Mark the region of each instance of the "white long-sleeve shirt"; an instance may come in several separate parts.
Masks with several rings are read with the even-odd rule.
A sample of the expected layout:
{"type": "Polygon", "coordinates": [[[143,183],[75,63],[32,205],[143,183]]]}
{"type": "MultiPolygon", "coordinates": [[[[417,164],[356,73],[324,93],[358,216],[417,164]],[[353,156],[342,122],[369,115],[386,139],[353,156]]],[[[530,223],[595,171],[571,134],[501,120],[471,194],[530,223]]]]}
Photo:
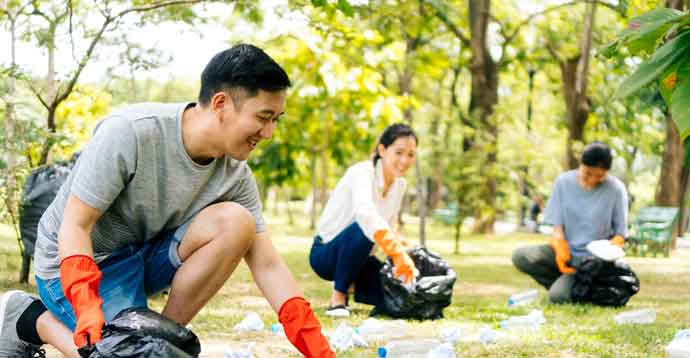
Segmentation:
{"type": "Polygon", "coordinates": [[[389,188],[387,193],[383,197],[384,180],[382,164],[380,159],[375,167],[370,159],[351,166],[337,184],[320,218],[317,228],[317,234],[322,238],[323,242],[328,242],[353,223],[357,222],[367,237],[373,241],[373,234],[380,229],[392,230],[401,206],[406,187],[406,182],[404,178],[396,178],[389,188]]]}

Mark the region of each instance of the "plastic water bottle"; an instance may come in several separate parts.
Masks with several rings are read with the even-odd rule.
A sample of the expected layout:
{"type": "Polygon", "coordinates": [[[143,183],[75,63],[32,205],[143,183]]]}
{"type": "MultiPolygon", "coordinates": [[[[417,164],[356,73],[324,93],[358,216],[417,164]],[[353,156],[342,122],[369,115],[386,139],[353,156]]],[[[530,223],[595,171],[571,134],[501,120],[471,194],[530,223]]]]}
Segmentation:
{"type": "Polygon", "coordinates": [[[387,358],[427,358],[430,351],[442,343],[438,340],[434,339],[420,339],[416,340],[394,341],[387,344],[387,358]]]}
{"type": "Polygon", "coordinates": [[[535,301],[539,298],[539,291],[536,289],[533,289],[512,295],[508,300],[508,306],[520,306],[527,305],[535,301]]]}
{"type": "Polygon", "coordinates": [[[621,324],[649,324],[653,323],[656,319],[656,314],[655,310],[651,309],[641,309],[643,310],[638,310],[619,313],[614,318],[615,322],[620,325],[621,324]]]}
{"type": "Polygon", "coordinates": [[[500,322],[501,328],[506,329],[525,328],[538,329],[540,325],[546,322],[542,311],[538,310],[532,310],[528,315],[520,316],[514,316],[500,322]]]}
{"type": "Polygon", "coordinates": [[[690,357],[690,329],[685,329],[677,332],[673,340],[669,344],[666,348],[668,358],[685,358],[690,357]]]}

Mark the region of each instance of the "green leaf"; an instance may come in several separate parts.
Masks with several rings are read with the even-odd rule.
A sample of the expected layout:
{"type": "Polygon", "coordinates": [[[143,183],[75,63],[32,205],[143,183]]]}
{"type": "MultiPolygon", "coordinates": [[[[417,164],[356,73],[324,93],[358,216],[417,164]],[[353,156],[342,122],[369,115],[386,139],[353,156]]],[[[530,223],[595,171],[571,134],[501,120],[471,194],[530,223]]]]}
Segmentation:
{"type": "Polygon", "coordinates": [[[312,5],[316,7],[322,7],[326,5],[327,5],[327,0],[311,0],[312,5]]]}
{"type": "Polygon", "coordinates": [[[690,31],[683,33],[665,44],[655,51],[653,55],[646,61],[640,65],[636,71],[623,82],[617,90],[615,96],[617,98],[623,98],[633,93],[657,79],[668,68],[677,60],[683,58],[688,55],[686,49],[690,48],[690,31]]]}
{"type": "Polygon", "coordinates": [[[686,61],[677,71],[678,81],[674,90],[670,107],[672,118],[678,129],[680,137],[683,141],[690,136],[690,61],[686,61]]]}
{"type": "Polygon", "coordinates": [[[626,42],[630,51],[634,54],[642,51],[650,53],[663,38],[667,31],[674,26],[674,24],[687,18],[686,14],[677,10],[665,8],[661,8],[649,12],[633,19],[629,25],[629,30],[633,30],[626,42]]]}
{"type": "Polygon", "coordinates": [[[337,7],[339,10],[348,16],[353,16],[354,12],[352,7],[347,0],[338,0],[337,7]]]}
{"type": "Polygon", "coordinates": [[[659,91],[667,106],[671,106],[671,97],[676,87],[675,84],[677,81],[677,72],[679,68],[683,61],[678,61],[670,66],[663,72],[659,78],[659,91]],[[669,78],[670,75],[674,78],[669,78]]]}
{"type": "Polygon", "coordinates": [[[653,10],[636,17],[632,18],[629,23],[629,27],[633,29],[638,28],[646,24],[654,23],[659,22],[670,22],[675,20],[685,15],[685,13],[681,11],[669,8],[658,8],[653,10]]]}

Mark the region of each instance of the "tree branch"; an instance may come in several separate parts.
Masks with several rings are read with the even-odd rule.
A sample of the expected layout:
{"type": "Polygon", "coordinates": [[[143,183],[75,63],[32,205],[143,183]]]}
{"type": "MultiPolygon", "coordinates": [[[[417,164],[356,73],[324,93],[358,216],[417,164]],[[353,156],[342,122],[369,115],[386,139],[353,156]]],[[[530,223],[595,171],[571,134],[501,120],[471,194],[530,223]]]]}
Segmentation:
{"type": "Polygon", "coordinates": [[[582,3],[592,3],[601,5],[618,12],[616,6],[601,0],[575,0],[568,2],[564,3],[547,8],[541,11],[530,15],[522,21],[521,21],[507,38],[505,38],[504,45],[513,41],[521,29],[523,27],[528,24],[537,17],[541,16],[554,11],[557,10],[582,3]]]}
{"type": "Polygon", "coordinates": [[[187,4],[195,4],[205,1],[203,0],[171,0],[145,6],[133,7],[122,11],[111,17],[106,17],[106,18],[98,32],[94,36],[86,52],[79,63],[77,69],[68,83],[64,91],[58,94],[52,104],[56,107],[69,96],[77,82],[82,71],[91,57],[92,54],[97,44],[101,39],[108,26],[113,22],[131,12],[145,12],[168,6],[187,4]]]}
{"type": "Polygon", "coordinates": [[[433,0],[428,3],[432,6],[435,16],[441,20],[448,29],[466,46],[469,46],[470,42],[468,37],[464,33],[461,29],[454,24],[442,10],[434,0],[433,0]]]}

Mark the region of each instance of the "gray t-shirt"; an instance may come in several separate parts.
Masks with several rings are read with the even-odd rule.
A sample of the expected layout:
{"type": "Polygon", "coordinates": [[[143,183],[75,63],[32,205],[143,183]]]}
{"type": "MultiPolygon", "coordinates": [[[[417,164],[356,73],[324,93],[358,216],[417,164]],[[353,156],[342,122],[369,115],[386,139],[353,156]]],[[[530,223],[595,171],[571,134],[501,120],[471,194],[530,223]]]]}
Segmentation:
{"type": "Polygon", "coordinates": [[[124,107],[112,113],[97,125],[93,136],[86,145],[67,180],[40,220],[35,251],[35,272],[41,279],[50,279],[60,276],[57,237],[68,196],[72,194],[103,213],[95,225],[91,235],[96,262],[100,262],[117,249],[130,244],[140,244],[155,237],[163,231],[176,228],[189,220],[200,211],[211,204],[228,201],[236,202],[250,211],[255,216],[257,233],[265,230],[256,183],[252,173],[246,162],[225,157],[217,159],[206,165],[198,164],[191,159],[182,142],[181,118],[185,109],[194,105],[190,103],[174,104],[146,103],[124,107]]]}
{"type": "Polygon", "coordinates": [[[563,226],[566,239],[573,257],[591,255],[586,248],[587,244],[594,240],[608,239],[615,235],[627,236],[627,218],[628,202],[626,190],[622,182],[612,175],[607,175],[602,183],[590,190],[585,190],[579,183],[577,179],[577,170],[572,170],[562,174],[556,179],[552,194],[548,201],[545,211],[544,222],[557,226],[563,226]]]}

